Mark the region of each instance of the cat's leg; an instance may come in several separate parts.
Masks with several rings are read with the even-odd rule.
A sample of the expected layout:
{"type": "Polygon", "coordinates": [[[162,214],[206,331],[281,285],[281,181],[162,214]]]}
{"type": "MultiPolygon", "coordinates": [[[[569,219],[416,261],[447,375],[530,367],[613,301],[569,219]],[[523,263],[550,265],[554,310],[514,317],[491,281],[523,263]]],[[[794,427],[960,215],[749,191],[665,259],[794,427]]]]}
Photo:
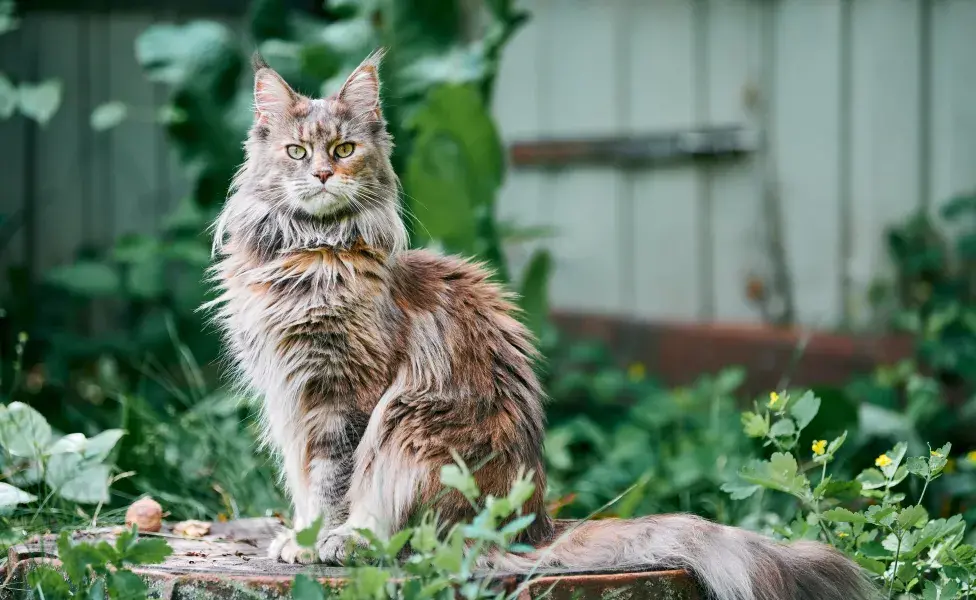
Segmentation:
{"type": "Polygon", "coordinates": [[[269,549],[269,554],[272,558],[291,563],[310,563],[319,561],[314,549],[301,547],[296,540],[296,532],[311,526],[317,519],[321,518],[320,537],[346,521],[348,514],[347,494],[354,464],[354,450],[359,440],[366,419],[365,415],[345,414],[341,415],[319,415],[308,424],[309,441],[305,443],[305,455],[291,468],[299,471],[299,477],[290,477],[287,456],[285,462],[285,470],[295,509],[294,529],[282,532],[269,549]]]}
{"type": "Polygon", "coordinates": [[[536,491],[523,509],[537,514],[537,519],[524,541],[529,543],[547,537],[552,525],[544,509],[545,479],[538,453],[538,444],[504,403],[438,394],[416,394],[396,382],[384,395],[372,414],[366,431],[356,451],[355,465],[348,495],[350,510],[346,522],[319,539],[319,558],[326,563],[345,564],[349,548],[364,544],[356,529],[370,529],[382,540],[401,530],[420,507],[428,507],[438,512],[446,525],[473,517],[473,508],[458,491],[445,492],[440,485],[440,468],[453,463],[452,450],[458,453],[475,470],[474,477],[482,493],[500,496],[507,494],[521,466],[535,470],[536,491]]]}

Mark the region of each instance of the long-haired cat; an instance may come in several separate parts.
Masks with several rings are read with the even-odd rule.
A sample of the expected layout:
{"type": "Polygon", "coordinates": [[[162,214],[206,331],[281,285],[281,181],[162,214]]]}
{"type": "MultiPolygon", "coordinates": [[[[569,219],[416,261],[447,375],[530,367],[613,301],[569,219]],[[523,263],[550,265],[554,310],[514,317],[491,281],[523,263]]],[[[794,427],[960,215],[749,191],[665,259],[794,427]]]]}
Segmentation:
{"type": "Polygon", "coordinates": [[[261,396],[267,442],[276,450],[294,507],[294,528],[304,528],[320,517],[325,521],[314,553],[304,552],[287,530],[270,547],[272,557],[289,562],[344,563],[348,541],[356,542],[355,528],[369,528],[382,537],[398,530],[420,507],[433,508],[448,524],[471,516],[471,507],[458,492],[444,493],[438,480],[441,466],[453,463],[452,450],[478,469],[474,475],[484,494],[505,495],[521,468],[534,472],[535,492],[524,509],[537,516],[520,540],[546,550],[523,555],[495,554],[487,565],[519,570],[536,565],[585,569],[686,567],[719,600],[827,599],[854,600],[873,594],[857,566],[826,546],[808,542],[787,546],[755,534],[684,515],[655,516],[631,521],[605,520],[588,523],[554,523],[544,511],[543,394],[533,369],[535,352],[530,335],[515,317],[511,298],[480,265],[425,250],[410,250],[399,211],[398,182],[389,160],[392,146],[380,106],[379,55],[374,54],[357,67],[337,94],[321,100],[299,95],[257,56],[255,60],[255,119],[245,145],[246,158],[215,227],[216,277],[220,288],[216,317],[222,327],[241,382],[261,396]]]}

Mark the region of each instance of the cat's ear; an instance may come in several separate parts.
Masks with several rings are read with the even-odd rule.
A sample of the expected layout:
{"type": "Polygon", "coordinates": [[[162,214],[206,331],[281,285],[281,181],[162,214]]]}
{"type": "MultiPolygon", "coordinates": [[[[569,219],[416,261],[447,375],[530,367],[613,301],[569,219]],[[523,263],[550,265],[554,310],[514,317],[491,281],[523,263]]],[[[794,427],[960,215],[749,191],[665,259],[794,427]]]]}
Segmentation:
{"type": "Polygon", "coordinates": [[[271,116],[282,114],[297,101],[298,96],[279,74],[269,67],[260,55],[255,53],[252,58],[252,66],[254,70],[254,89],[255,121],[260,124],[265,124],[271,116]]]}
{"type": "Polygon", "coordinates": [[[352,73],[347,79],[338,93],[338,98],[354,107],[363,111],[374,110],[378,118],[381,114],[380,103],[380,87],[379,72],[380,62],[385,52],[383,49],[378,49],[368,56],[352,73]]]}

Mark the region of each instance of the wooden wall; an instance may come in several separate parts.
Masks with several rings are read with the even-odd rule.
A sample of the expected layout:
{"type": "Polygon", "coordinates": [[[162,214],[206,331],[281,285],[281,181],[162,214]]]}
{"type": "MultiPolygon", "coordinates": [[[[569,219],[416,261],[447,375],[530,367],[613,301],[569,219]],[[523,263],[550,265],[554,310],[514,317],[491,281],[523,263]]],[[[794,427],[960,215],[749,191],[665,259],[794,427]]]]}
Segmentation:
{"type": "Polygon", "coordinates": [[[767,240],[779,231],[800,321],[814,326],[862,322],[869,316],[865,296],[872,277],[889,269],[882,242],[884,228],[922,206],[933,206],[976,186],[976,33],[976,3],[971,0],[537,0],[530,5],[536,17],[507,53],[495,109],[507,140],[640,133],[714,125],[739,125],[752,128],[765,142],[760,151],[743,160],[718,164],[698,162],[640,168],[520,169],[510,174],[501,207],[509,219],[556,226],[559,236],[547,243],[557,256],[553,299],[558,307],[660,319],[758,321],[760,312],[746,298],[746,281],[752,274],[768,280],[774,254],[767,240]]]}

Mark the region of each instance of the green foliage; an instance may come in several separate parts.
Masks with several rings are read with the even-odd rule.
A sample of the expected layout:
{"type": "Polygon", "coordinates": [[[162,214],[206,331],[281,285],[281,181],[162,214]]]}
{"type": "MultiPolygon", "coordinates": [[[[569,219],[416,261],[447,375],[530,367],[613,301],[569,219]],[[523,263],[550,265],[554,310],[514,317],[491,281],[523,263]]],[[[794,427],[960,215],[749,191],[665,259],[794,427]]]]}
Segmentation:
{"type": "Polygon", "coordinates": [[[27,579],[30,588],[42,598],[92,600],[107,598],[114,600],[145,600],[149,589],[143,579],[129,570],[130,566],[157,564],[162,562],[173,552],[164,539],[158,538],[139,538],[135,526],[130,530],[125,530],[117,536],[114,546],[105,541],[95,544],[84,542],[74,543],[67,532],[62,532],[58,538],[57,547],[63,573],[48,565],[38,564],[29,571],[27,579]]]}
{"type": "Polygon", "coordinates": [[[704,377],[691,387],[667,391],[646,378],[638,364],[625,371],[615,366],[600,346],[570,346],[568,356],[556,354],[551,362],[546,384],[552,397],[545,451],[548,464],[549,492],[554,508],[561,516],[582,517],[600,511],[618,495],[629,489],[623,498],[604,512],[625,517],[671,511],[690,511],[723,521],[735,519],[744,509],[733,505],[718,489],[741,464],[745,448],[736,432],[739,420],[734,393],[744,378],[741,370],[731,369],[712,377],[704,377]]]}
{"type": "Polygon", "coordinates": [[[124,433],[118,429],[107,430],[90,438],[80,433],[58,436],[43,415],[27,404],[16,401],[0,405],[0,472],[4,481],[0,483],[0,543],[6,543],[33,528],[38,512],[56,507],[71,507],[81,504],[100,504],[109,501],[109,487],[112,480],[112,462],[110,456],[124,433]],[[42,498],[40,506],[35,505],[42,498]]]}
{"type": "Polygon", "coordinates": [[[887,238],[889,253],[896,264],[898,277],[893,290],[895,325],[916,336],[918,358],[935,371],[941,380],[950,384],[965,382],[970,390],[976,380],[976,261],[976,197],[971,194],[955,198],[944,205],[937,218],[929,215],[928,211],[921,211],[906,221],[890,229],[887,238]]]}
{"type": "Polygon", "coordinates": [[[927,451],[926,456],[908,456],[908,444],[901,442],[875,459],[875,467],[865,469],[855,479],[846,479],[836,470],[828,471],[847,438],[847,432],[831,441],[815,440],[808,451],[798,443],[802,431],[813,421],[820,409],[820,399],[809,391],[794,400],[791,394],[773,394],[765,407],[758,407],[743,418],[743,429],[747,436],[759,439],[776,450],[768,459],[755,459],[739,470],[740,483],[722,486],[735,499],[744,499],[766,489],[788,494],[794,503],[780,514],[785,520],[770,529],[787,540],[816,539],[833,545],[856,561],[886,587],[890,598],[896,593],[929,598],[968,598],[976,581],[976,550],[965,541],[965,523],[961,515],[944,518],[932,518],[923,503],[930,485],[942,476],[949,462],[951,444],[927,451]],[[910,478],[922,485],[914,502],[907,501],[910,478]],[[772,424],[767,428],[756,426],[760,422],[772,424]]]}
{"type": "MultiPolygon", "coordinates": [[[[531,524],[535,515],[522,515],[521,508],[533,493],[532,473],[520,473],[506,497],[482,496],[470,469],[456,456],[457,464],[445,466],[441,473],[441,481],[446,487],[460,491],[479,511],[470,522],[457,524],[446,530],[433,513],[425,514],[418,523],[399,532],[388,539],[381,539],[368,530],[359,531],[364,538],[364,546],[356,549],[354,565],[348,570],[346,579],[338,589],[324,586],[304,575],[297,576],[292,587],[292,599],[297,600],[321,600],[325,598],[356,599],[436,599],[460,597],[472,600],[516,598],[518,591],[508,595],[492,586],[492,582],[477,572],[478,561],[488,553],[500,549],[515,551],[522,549],[514,541],[518,534],[531,524]]],[[[317,527],[312,527],[304,545],[310,549],[314,545],[317,527]]]]}

